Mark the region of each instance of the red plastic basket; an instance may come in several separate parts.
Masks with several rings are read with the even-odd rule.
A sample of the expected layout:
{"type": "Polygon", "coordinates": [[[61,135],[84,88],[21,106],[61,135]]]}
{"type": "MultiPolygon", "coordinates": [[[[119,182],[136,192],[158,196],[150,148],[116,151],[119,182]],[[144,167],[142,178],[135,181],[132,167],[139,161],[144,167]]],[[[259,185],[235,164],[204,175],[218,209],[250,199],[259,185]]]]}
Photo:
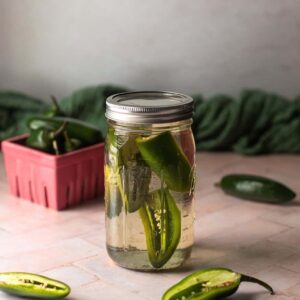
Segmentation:
{"type": "Polygon", "coordinates": [[[24,143],[26,136],[24,135],[3,141],[2,146],[8,182],[11,193],[16,196],[53,209],[61,210],[79,203],[85,201],[95,198],[103,194],[104,186],[104,144],[102,143],[91,146],[69,153],[57,156],[49,154],[26,147],[24,143]]]}

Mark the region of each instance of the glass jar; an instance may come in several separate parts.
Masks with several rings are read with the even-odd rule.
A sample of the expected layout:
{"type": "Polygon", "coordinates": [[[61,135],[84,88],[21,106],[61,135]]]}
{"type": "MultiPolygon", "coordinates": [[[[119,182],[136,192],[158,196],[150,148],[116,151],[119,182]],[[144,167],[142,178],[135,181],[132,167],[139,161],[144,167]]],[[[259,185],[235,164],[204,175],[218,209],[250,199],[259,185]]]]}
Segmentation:
{"type": "Polygon", "coordinates": [[[131,269],[146,270],[171,269],[179,266],[190,256],[193,239],[194,210],[193,206],[194,190],[195,158],[195,144],[191,128],[193,108],[193,99],[183,94],[167,92],[134,92],[113,95],[107,99],[107,105],[106,116],[108,120],[108,132],[106,140],[105,175],[106,242],[107,250],[110,257],[120,266],[131,269]]]}

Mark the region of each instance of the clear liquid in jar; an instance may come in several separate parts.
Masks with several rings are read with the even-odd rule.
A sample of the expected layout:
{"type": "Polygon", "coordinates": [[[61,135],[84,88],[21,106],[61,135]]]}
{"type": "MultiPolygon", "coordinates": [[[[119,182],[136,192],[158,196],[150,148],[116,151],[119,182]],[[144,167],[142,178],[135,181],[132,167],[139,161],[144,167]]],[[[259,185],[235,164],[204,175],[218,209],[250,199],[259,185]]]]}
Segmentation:
{"type": "MultiPolygon", "coordinates": [[[[106,224],[106,245],[109,256],[118,264],[123,267],[131,269],[150,270],[154,269],[149,260],[148,255],[145,234],[145,230],[138,210],[129,213],[124,204],[119,201],[117,193],[118,184],[124,185],[124,182],[119,183],[114,179],[106,183],[110,192],[110,199],[105,201],[110,201],[110,203],[106,203],[106,210],[112,207],[118,212],[110,215],[107,210],[106,224]],[[118,200],[120,208],[116,206],[118,200]]],[[[178,267],[189,258],[194,240],[193,226],[194,220],[194,210],[193,203],[194,193],[193,188],[187,192],[179,192],[169,191],[175,201],[177,206],[181,213],[181,231],[180,240],[176,249],[169,260],[160,269],[169,269],[178,267]]],[[[181,148],[194,170],[194,159],[195,147],[191,129],[181,131],[172,132],[173,137],[181,148]]],[[[161,179],[152,170],[151,175],[151,180],[149,184],[149,193],[162,188],[162,184],[161,179]]],[[[130,175],[125,177],[130,179],[126,184],[131,187],[135,184],[134,180],[139,180],[127,172],[135,173],[121,164],[117,166],[119,174],[130,175]]],[[[128,140],[128,135],[119,135],[119,140],[128,140]]],[[[111,167],[111,163],[106,158],[106,165],[111,167]]],[[[122,147],[122,143],[118,142],[118,147],[122,147]]]]}

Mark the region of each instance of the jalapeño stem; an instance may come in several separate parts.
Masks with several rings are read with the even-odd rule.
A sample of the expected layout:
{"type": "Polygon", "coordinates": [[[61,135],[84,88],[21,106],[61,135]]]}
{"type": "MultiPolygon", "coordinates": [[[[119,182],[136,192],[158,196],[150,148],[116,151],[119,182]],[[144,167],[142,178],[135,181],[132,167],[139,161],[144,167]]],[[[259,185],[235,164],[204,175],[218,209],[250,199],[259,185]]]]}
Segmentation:
{"type": "Polygon", "coordinates": [[[53,133],[52,138],[54,139],[62,133],[64,133],[62,132],[66,129],[67,123],[65,120],[60,127],[53,133]]]}
{"type": "Polygon", "coordinates": [[[262,286],[267,289],[270,293],[272,295],[276,294],[275,293],[272,287],[265,282],[261,280],[247,275],[241,274],[241,282],[250,282],[258,284],[262,286]]]}
{"type": "Polygon", "coordinates": [[[55,109],[59,111],[60,109],[58,102],[55,96],[51,95],[50,97],[54,107],[55,107],[55,109]]]}

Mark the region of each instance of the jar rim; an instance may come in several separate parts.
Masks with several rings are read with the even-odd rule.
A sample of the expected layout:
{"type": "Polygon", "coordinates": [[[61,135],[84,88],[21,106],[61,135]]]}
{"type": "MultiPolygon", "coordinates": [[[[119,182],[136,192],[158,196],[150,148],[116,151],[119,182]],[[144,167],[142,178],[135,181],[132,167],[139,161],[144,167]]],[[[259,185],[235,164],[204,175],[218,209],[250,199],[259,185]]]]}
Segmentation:
{"type": "Polygon", "coordinates": [[[107,98],[106,103],[106,117],[111,120],[132,123],[165,123],[178,121],[192,118],[193,114],[193,106],[194,102],[192,97],[177,92],[161,91],[136,91],[134,92],[127,92],[115,94],[107,98]]]}

